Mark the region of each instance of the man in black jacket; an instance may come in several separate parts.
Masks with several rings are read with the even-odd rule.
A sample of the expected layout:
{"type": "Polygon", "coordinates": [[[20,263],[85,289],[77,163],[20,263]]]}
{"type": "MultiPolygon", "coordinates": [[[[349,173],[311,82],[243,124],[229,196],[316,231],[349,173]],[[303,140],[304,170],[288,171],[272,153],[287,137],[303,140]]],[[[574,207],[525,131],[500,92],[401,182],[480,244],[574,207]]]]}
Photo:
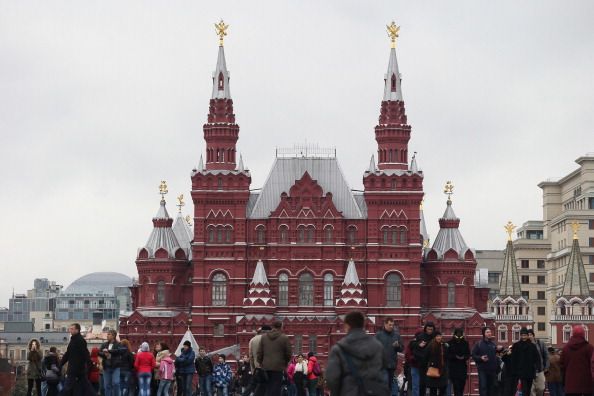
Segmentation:
{"type": "Polygon", "coordinates": [[[92,396],[96,395],[87,377],[87,372],[90,362],[90,356],[86,342],[80,333],[80,326],[77,322],[69,326],[71,338],[66,351],[63,356],[60,363],[61,367],[68,363],[65,383],[60,395],[68,396],[72,395],[77,396],[92,396]]]}
{"type": "Polygon", "coordinates": [[[398,352],[402,352],[403,348],[399,332],[394,327],[394,321],[391,317],[384,320],[384,326],[376,334],[376,339],[382,344],[384,353],[384,358],[386,362],[386,368],[387,381],[391,392],[394,385],[394,381],[393,379],[397,363],[398,356],[398,352]]]}
{"type": "Polygon", "coordinates": [[[512,368],[514,371],[514,382],[521,381],[522,389],[523,394],[527,396],[531,391],[532,385],[540,363],[540,357],[536,346],[530,341],[527,328],[523,327],[520,331],[520,341],[513,344],[511,354],[512,368]]]}
{"type": "Polygon", "coordinates": [[[199,347],[199,355],[195,362],[195,367],[199,377],[199,383],[200,393],[197,395],[208,396],[212,396],[212,381],[213,365],[211,357],[208,356],[204,347],[199,347]]]}
{"type": "Polygon", "coordinates": [[[121,356],[124,351],[120,344],[116,339],[118,333],[114,330],[109,330],[107,334],[107,341],[101,345],[99,355],[102,359],[103,373],[104,396],[120,396],[120,374],[121,356]]]}

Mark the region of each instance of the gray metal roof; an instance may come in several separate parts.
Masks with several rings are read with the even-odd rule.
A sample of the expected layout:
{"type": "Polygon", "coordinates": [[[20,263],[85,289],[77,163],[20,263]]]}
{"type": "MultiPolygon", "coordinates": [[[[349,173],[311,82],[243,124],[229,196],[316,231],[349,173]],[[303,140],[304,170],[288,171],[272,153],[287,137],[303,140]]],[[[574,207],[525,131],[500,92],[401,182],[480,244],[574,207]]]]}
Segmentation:
{"type": "Polygon", "coordinates": [[[264,266],[262,260],[258,260],[252,281],[249,285],[267,285],[269,284],[264,266]]]}
{"type": "Polygon", "coordinates": [[[385,75],[385,84],[383,100],[386,101],[402,101],[403,99],[401,88],[401,75],[400,75],[397,61],[396,52],[394,48],[392,48],[390,53],[388,69],[385,75]],[[394,92],[392,89],[392,82],[391,84],[392,75],[394,75],[396,79],[396,88],[394,92]]]}
{"type": "Polygon", "coordinates": [[[511,297],[517,297],[521,296],[521,289],[513,245],[511,240],[508,240],[504,256],[504,261],[502,273],[500,281],[500,289],[498,295],[503,298],[510,296],[511,297]]]}
{"type": "Polygon", "coordinates": [[[346,181],[336,158],[323,158],[302,157],[298,158],[276,158],[270,173],[252,209],[248,214],[248,218],[267,218],[273,210],[275,210],[280,202],[282,192],[288,193],[297,180],[301,179],[306,171],[322,187],[324,194],[331,192],[333,203],[345,218],[360,219],[364,216],[351,191],[346,181]]]}
{"type": "Polygon", "coordinates": [[[231,99],[229,83],[230,75],[227,69],[225,57],[224,50],[223,46],[219,46],[218,56],[217,63],[215,70],[213,73],[213,88],[211,98],[214,99],[231,99]],[[219,74],[223,74],[223,89],[219,89],[218,82],[218,78],[219,74]]]}
{"type": "Polygon", "coordinates": [[[187,222],[183,217],[181,213],[178,213],[173,225],[173,231],[177,240],[183,249],[190,249],[190,243],[193,238],[191,230],[187,222]]]}
{"type": "Polygon", "coordinates": [[[79,278],[70,284],[64,291],[60,293],[60,296],[78,294],[95,294],[100,293],[114,296],[114,288],[122,286],[126,287],[131,286],[133,282],[131,278],[123,274],[115,272],[96,272],[85,275],[79,278]]]}
{"type": "Polygon", "coordinates": [[[348,264],[347,270],[344,278],[343,285],[348,286],[359,286],[360,282],[354,261],[351,259],[348,264]]]}
{"type": "MultiPolygon", "coordinates": [[[[445,252],[451,249],[458,253],[459,257],[462,257],[469,248],[466,244],[457,226],[455,227],[441,227],[437,235],[433,244],[432,249],[436,251],[438,255],[438,258],[442,258],[445,252]]],[[[459,220],[454,213],[450,200],[448,200],[446,210],[441,218],[444,220],[459,220]]]]}
{"type": "Polygon", "coordinates": [[[9,344],[28,344],[29,340],[35,339],[39,340],[43,339],[43,345],[55,346],[56,345],[68,343],[70,339],[70,334],[67,332],[54,332],[45,331],[41,332],[0,332],[0,338],[4,339],[9,344]]]}
{"type": "Polygon", "coordinates": [[[367,218],[368,214],[364,193],[360,192],[353,192],[353,196],[360,210],[363,217],[363,218],[367,218]]]}
{"type": "Polygon", "coordinates": [[[563,287],[562,296],[565,297],[589,297],[589,288],[584,265],[579,245],[579,239],[574,238],[567,268],[565,282],[563,287]]]}
{"type": "MultiPolygon", "coordinates": [[[[148,252],[150,258],[154,258],[155,252],[159,249],[164,248],[168,253],[168,257],[173,258],[175,257],[175,252],[182,247],[178,241],[174,232],[170,226],[162,226],[156,225],[152,231],[147,242],[144,247],[148,252]]],[[[165,206],[166,204],[164,200],[161,200],[159,211],[153,220],[171,220],[165,206]]]]}

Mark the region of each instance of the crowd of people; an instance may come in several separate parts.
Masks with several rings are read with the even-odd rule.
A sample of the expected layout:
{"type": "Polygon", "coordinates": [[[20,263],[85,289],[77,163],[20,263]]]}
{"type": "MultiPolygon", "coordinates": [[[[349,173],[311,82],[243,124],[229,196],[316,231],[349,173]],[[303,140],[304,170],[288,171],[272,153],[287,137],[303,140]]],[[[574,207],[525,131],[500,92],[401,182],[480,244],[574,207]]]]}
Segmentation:
{"type": "Polygon", "coordinates": [[[151,346],[145,341],[135,353],[127,340],[118,341],[116,331],[110,331],[104,344],[89,351],[77,323],[70,326],[71,339],[65,353],[59,356],[54,346],[43,357],[37,339],[29,343],[27,375],[27,395],[50,396],[64,395],[141,396],[235,396],[356,396],[363,395],[406,396],[461,396],[468,391],[469,361],[477,365],[479,396],[543,396],[547,389],[551,396],[589,395],[593,394],[594,360],[594,347],[586,340],[583,326],[575,326],[569,341],[560,352],[535,338],[533,330],[524,328],[520,332],[520,340],[508,346],[495,344],[491,329],[483,327],[482,338],[471,347],[465,338],[463,329],[455,329],[449,341],[429,322],[405,346],[391,318],[386,319],[374,336],[365,331],[366,317],[356,310],[345,315],[343,322],[346,335],[330,349],[325,371],[314,352],[293,354],[289,337],[282,331],[282,321],[262,326],[249,342],[248,351],[232,368],[224,354],[209,355],[204,348],[199,348],[197,356],[189,341],[184,342],[180,352],[176,356],[164,342],[151,346]],[[398,372],[399,356],[403,352],[402,373],[398,372]]]}

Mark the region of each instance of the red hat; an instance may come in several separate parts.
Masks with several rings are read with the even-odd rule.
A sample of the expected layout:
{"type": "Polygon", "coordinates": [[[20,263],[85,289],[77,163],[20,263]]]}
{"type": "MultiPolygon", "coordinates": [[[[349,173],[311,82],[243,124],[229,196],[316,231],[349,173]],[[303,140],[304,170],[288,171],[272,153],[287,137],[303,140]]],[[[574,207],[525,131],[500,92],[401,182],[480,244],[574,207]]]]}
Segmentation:
{"type": "Polygon", "coordinates": [[[584,329],[582,325],[575,325],[574,327],[573,325],[572,334],[574,336],[578,336],[584,338],[585,338],[585,333],[584,329]]]}

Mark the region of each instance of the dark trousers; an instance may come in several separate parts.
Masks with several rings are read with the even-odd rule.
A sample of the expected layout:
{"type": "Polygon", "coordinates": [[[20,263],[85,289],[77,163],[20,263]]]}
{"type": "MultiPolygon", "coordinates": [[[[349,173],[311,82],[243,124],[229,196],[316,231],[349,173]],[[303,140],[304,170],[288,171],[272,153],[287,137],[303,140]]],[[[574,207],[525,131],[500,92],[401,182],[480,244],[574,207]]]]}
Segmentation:
{"type": "Polygon", "coordinates": [[[38,396],[41,396],[41,379],[28,379],[27,382],[27,396],[31,396],[32,394],[33,385],[35,384],[36,391],[38,396]]]}
{"type": "Polygon", "coordinates": [[[430,387],[430,396],[437,396],[439,393],[439,396],[442,396],[446,394],[446,388],[448,387],[430,387]]]}
{"type": "Polygon", "coordinates": [[[526,396],[529,396],[530,394],[533,382],[533,378],[520,378],[519,381],[521,382],[522,386],[522,394],[526,396]]]}
{"type": "Polygon", "coordinates": [[[253,391],[254,396],[265,396],[267,379],[264,373],[261,368],[256,368],[249,384],[246,388],[242,394],[242,396],[250,396],[253,391]]]}
{"type": "Polygon", "coordinates": [[[495,372],[489,372],[485,370],[478,370],[479,378],[479,392],[480,396],[490,396],[494,395],[494,392],[497,378],[495,372]]]}
{"type": "Polygon", "coordinates": [[[90,383],[87,378],[86,374],[68,374],[64,382],[64,385],[60,394],[62,396],[96,396],[97,394],[92,387],[90,383]]]}
{"type": "Polygon", "coordinates": [[[564,396],[563,384],[560,382],[548,382],[547,384],[549,391],[550,396],[564,396]]]}
{"type": "Polygon", "coordinates": [[[454,396],[463,396],[466,380],[465,378],[452,378],[451,380],[453,388],[454,396]]]}
{"type": "Polygon", "coordinates": [[[279,396],[281,393],[282,380],[283,376],[283,371],[271,371],[267,370],[268,380],[265,387],[266,391],[265,392],[265,396],[279,396]]]}
{"type": "Polygon", "coordinates": [[[301,372],[296,372],[294,375],[294,380],[296,388],[296,392],[297,396],[305,396],[305,383],[304,385],[305,375],[301,372]]]}
{"type": "Polygon", "coordinates": [[[387,378],[389,390],[390,390],[390,395],[392,394],[392,390],[395,385],[394,384],[394,380],[393,380],[395,369],[396,368],[387,368],[386,371],[387,378]]]}
{"type": "Polygon", "coordinates": [[[47,392],[46,396],[57,396],[58,394],[58,382],[47,382],[47,392]]]}

